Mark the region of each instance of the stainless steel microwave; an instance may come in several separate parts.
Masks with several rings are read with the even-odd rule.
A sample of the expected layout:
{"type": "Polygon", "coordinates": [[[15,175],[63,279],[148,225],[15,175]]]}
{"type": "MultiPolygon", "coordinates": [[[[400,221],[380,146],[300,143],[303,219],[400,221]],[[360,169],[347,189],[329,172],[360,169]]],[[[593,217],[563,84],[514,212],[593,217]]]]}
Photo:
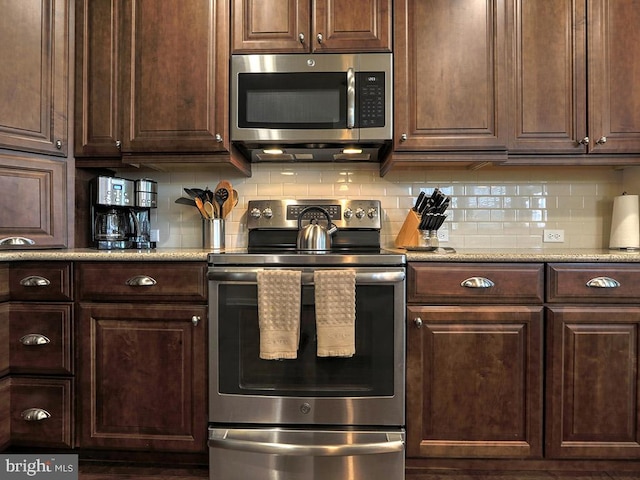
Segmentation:
{"type": "Polygon", "coordinates": [[[249,150],[272,146],[308,153],[305,149],[355,146],[376,147],[390,142],[392,135],[392,53],[363,53],[359,54],[319,54],[233,55],[231,67],[231,140],[249,150]]]}

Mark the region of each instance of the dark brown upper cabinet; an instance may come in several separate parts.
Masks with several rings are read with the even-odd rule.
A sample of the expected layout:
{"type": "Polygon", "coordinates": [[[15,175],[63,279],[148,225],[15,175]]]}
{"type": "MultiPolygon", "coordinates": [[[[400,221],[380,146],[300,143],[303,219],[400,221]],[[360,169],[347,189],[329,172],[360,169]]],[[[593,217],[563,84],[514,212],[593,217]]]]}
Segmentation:
{"type": "Polygon", "coordinates": [[[79,166],[108,166],[112,163],[135,163],[230,162],[246,174],[250,171],[245,161],[230,154],[229,127],[229,3],[225,0],[166,0],[159,2],[148,0],[81,0],[76,3],[76,132],[75,150],[79,166]]]}
{"type": "Polygon", "coordinates": [[[336,0],[232,0],[232,53],[248,53],[357,52],[380,52],[391,51],[391,0],[351,0],[347,2],[336,0]]]}
{"type": "Polygon", "coordinates": [[[0,105],[0,147],[21,151],[42,153],[66,157],[68,150],[68,97],[69,75],[69,7],[68,0],[43,0],[39,1],[3,2],[0,20],[0,62],[3,66],[0,72],[0,91],[4,93],[0,105]]]}
{"type": "MultiPolygon", "coordinates": [[[[509,149],[513,153],[603,154],[621,154],[640,153],[640,94],[634,74],[640,67],[640,31],[636,28],[640,21],[640,4],[633,2],[602,0],[570,0],[536,1],[517,0],[509,4],[515,9],[510,16],[515,22],[511,31],[513,52],[511,56],[513,81],[509,149]]],[[[591,159],[589,163],[597,163],[599,159],[591,159]]]]}
{"type": "Polygon", "coordinates": [[[506,157],[507,137],[505,107],[506,71],[505,66],[506,0],[464,0],[453,2],[446,0],[423,1],[419,0],[397,0],[394,5],[394,151],[388,163],[399,165],[425,161],[424,152],[467,152],[466,157],[470,156],[468,152],[503,152],[497,155],[506,157]]]}

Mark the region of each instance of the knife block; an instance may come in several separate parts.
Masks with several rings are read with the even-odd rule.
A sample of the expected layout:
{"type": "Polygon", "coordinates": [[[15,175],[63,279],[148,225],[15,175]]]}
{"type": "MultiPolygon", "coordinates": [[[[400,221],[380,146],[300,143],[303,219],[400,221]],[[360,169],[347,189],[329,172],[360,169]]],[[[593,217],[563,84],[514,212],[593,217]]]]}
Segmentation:
{"type": "Polygon", "coordinates": [[[419,239],[420,233],[418,229],[420,223],[420,219],[418,215],[414,210],[410,210],[395,240],[395,246],[399,248],[407,246],[415,246],[419,245],[419,239]]]}

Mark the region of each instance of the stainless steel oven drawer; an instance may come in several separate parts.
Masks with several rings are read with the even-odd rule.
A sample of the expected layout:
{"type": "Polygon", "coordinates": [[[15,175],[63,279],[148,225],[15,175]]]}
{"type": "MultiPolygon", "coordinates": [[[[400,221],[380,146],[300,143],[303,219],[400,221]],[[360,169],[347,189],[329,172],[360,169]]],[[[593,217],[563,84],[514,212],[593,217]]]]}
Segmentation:
{"type": "Polygon", "coordinates": [[[221,428],[209,427],[210,478],[218,480],[319,480],[334,479],[375,480],[404,480],[405,431],[401,428],[385,430],[372,430],[334,429],[330,430],[271,428],[221,428]]]}

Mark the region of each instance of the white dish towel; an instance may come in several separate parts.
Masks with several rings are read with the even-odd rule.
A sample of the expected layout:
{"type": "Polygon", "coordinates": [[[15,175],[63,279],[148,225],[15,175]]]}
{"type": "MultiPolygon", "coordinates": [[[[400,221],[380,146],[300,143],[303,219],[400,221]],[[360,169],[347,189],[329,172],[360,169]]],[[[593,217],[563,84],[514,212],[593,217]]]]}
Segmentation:
{"type": "Polygon", "coordinates": [[[301,272],[288,270],[262,270],[257,273],[258,299],[258,308],[260,335],[260,358],[268,360],[287,359],[297,359],[299,339],[301,296],[301,272]]]}
{"type": "Polygon", "coordinates": [[[315,270],[314,275],[317,340],[317,357],[352,357],[355,353],[355,322],[356,318],[355,297],[355,289],[356,275],[354,270],[344,269],[340,270],[315,270]]]}

